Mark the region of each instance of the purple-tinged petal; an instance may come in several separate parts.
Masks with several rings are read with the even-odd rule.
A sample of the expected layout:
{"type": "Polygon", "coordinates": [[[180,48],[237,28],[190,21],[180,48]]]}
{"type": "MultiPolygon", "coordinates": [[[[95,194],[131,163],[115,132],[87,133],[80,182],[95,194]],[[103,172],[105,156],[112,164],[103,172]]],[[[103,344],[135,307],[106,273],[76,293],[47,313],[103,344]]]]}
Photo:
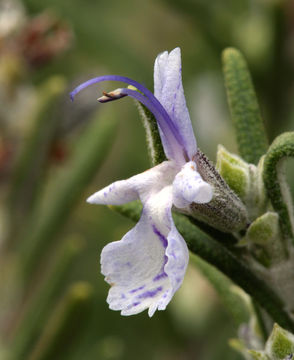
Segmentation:
{"type": "Polygon", "coordinates": [[[105,279],[111,286],[107,300],[112,310],[121,310],[122,315],[129,315],[136,314],[148,308],[149,317],[153,315],[156,309],[164,310],[174,294],[181,285],[186,269],[189,257],[186,243],[176,229],[171,215],[172,197],[172,187],[167,180],[164,187],[157,181],[161,175],[163,179],[171,166],[168,161],[156,167],[154,176],[149,177],[145,187],[140,184],[137,190],[143,203],[143,210],[141,218],[137,225],[132,229],[119,241],[108,244],[102,251],[101,258],[102,272],[105,276],[105,279]]]}
{"type": "Polygon", "coordinates": [[[168,60],[168,56],[169,56],[167,51],[164,51],[158,55],[155,61],[154,68],[154,94],[161,94],[165,83],[165,73],[167,65],[168,60]]]}
{"type": "Polygon", "coordinates": [[[168,54],[165,52],[159,55],[155,60],[154,73],[154,94],[166,110],[174,124],[179,131],[181,136],[184,141],[184,146],[190,160],[197,151],[197,146],[188,110],[186,104],[182,83],[181,64],[181,53],[180,48],[176,48],[168,54]]]}
{"type": "Polygon", "coordinates": [[[150,195],[151,194],[158,191],[164,187],[171,184],[176,174],[180,169],[174,161],[165,161],[160,164],[140,174],[134,176],[126,180],[117,181],[93,194],[86,201],[93,204],[118,205],[133,201],[140,198],[143,204],[150,195]]]}
{"type": "Polygon", "coordinates": [[[173,182],[173,203],[176,207],[180,208],[184,208],[193,202],[198,203],[206,203],[212,200],[213,192],[211,185],[206,182],[202,179],[200,174],[197,172],[197,168],[195,162],[191,161],[183,166],[181,171],[177,174],[173,182]]]}
{"type": "Polygon", "coordinates": [[[120,180],[122,181],[117,181],[97,192],[90,196],[87,200],[88,203],[95,204],[115,205],[119,205],[136,200],[139,198],[137,191],[134,189],[132,181],[128,180],[120,180]]]}
{"type": "MultiPolygon", "coordinates": [[[[167,237],[168,245],[166,253],[168,260],[166,265],[164,269],[170,280],[173,291],[173,294],[178,290],[181,285],[186,272],[187,267],[189,259],[189,254],[186,242],[177,230],[172,220],[171,226],[172,224],[171,230],[167,237]]],[[[168,302],[164,300],[158,307],[159,310],[164,310],[168,302]]]]}
{"type": "Polygon", "coordinates": [[[111,286],[107,300],[112,310],[121,310],[123,315],[129,315],[136,314],[148,308],[159,301],[161,297],[168,293],[170,288],[170,283],[167,277],[163,277],[155,281],[152,280],[161,272],[164,265],[165,253],[165,248],[159,237],[154,232],[148,214],[143,213],[141,218],[137,225],[131,230],[119,241],[108,244],[103,250],[101,256],[102,273],[105,275],[105,279],[111,286]]]}

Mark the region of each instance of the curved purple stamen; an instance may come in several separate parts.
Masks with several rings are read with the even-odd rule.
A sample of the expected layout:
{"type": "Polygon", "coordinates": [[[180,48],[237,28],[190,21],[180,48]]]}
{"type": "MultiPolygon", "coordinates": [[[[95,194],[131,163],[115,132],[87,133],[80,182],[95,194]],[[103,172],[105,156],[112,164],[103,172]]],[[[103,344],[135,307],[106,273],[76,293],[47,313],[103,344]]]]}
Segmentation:
{"type": "Polygon", "coordinates": [[[106,76],[97,77],[89,80],[81,84],[77,87],[70,93],[70,97],[72,101],[77,93],[89,86],[95,84],[105,81],[115,81],[124,82],[130,85],[134,86],[146,96],[142,95],[136,91],[128,89],[123,89],[124,93],[131,96],[144,104],[155,116],[161,129],[168,139],[170,134],[180,146],[186,155],[186,151],[185,147],[184,142],[176,126],[172,121],[167,112],[159,101],[150,90],[136,81],[131,79],[127,77],[115,75],[104,75],[106,76]]]}
{"type": "Polygon", "coordinates": [[[175,159],[178,155],[182,156],[182,153],[186,159],[187,158],[188,158],[185,148],[183,146],[174,135],[174,134],[166,122],[166,117],[164,112],[162,112],[163,107],[158,107],[151,102],[150,99],[144,96],[140,93],[137,91],[126,88],[122,88],[121,90],[121,94],[123,95],[127,95],[134,98],[135,99],[140,102],[148,108],[153,114],[157,120],[158,123],[167,140],[171,141],[171,138],[175,138],[176,142],[175,146],[173,146],[173,149],[177,151],[174,155],[175,159]],[[179,153],[175,148],[179,147],[180,145],[179,153]]]}

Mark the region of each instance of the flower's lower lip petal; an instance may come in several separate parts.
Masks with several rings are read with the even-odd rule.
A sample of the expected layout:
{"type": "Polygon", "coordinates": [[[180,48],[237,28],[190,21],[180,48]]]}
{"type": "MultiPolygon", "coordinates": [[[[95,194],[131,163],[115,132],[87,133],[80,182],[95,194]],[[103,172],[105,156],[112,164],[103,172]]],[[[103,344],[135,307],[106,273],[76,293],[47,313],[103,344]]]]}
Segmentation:
{"type": "MultiPolygon", "coordinates": [[[[189,259],[189,254],[186,242],[179,233],[175,226],[172,222],[172,228],[168,236],[168,245],[166,253],[168,260],[166,265],[164,269],[170,279],[173,290],[173,292],[177,291],[181,285],[185,274],[189,259]]],[[[164,302],[163,305],[167,306],[164,302]]]]}
{"type": "Polygon", "coordinates": [[[101,256],[102,273],[105,275],[105,279],[111,286],[107,300],[112,310],[121,310],[123,315],[130,315],[138,313],[148,308],[155,307],[167,297],[169,302],[171,298],[171,290],[170,281],[167,276],[158,276],[163,270],[165,263],[165,253],[166,249],[161,239],[153,230],[147,214],[143,214],[137,225],[124,236],[122,240],[108,244],[103,250],[101,256]]]}
{"type": "MultiPolygon", "coordinates": [[[[102,272],[105,276],[105,280],[112,286],[107,299],[111,309],[122,311],[122,315],[132,315],[149,308],[149,316],[153,315],[156,310],[164,310],[175,292],[181,285],[188,262],[188,254],[187,245],[175,228],[171,215],[172,195],[171,184],[159,189],[153,188],[153,193],[145,198],[143,211],[140,222],[124,236],[122,240],[108,244],[102,251],[101,258],[102,272]]],[[[171,165],[166,163],[164,167],[158,167],[157,171],[171,165]]]]}

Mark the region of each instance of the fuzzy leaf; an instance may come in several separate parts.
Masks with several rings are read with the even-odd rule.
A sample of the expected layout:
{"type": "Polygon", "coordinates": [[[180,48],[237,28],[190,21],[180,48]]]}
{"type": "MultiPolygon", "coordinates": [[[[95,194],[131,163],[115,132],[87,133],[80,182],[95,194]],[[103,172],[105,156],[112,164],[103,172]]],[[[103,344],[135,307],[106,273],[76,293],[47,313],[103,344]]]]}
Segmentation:
{"type": "Polygon", "coordinates": [[[284,172],[285,158],[294,156],[294,132],[287,132],[277,137],[270,147],[265,157],[263,177],[268,197],[270,198],[274,210],[278,213],[281,229],[282,232],[287,243],[289,239],[294,243],[294,219],[292,197],[287,183],[285,177],[284,172]]]}
{"type": "Polygon", "coordinates": [[[273,360],[284,360],[288,358],[291,359],[290,356],[294,354],[294,335],[290,333],[282,328],[277,324],[275,324],[272,332],[266,344],[265,353],[273,360]]]}
{"type": "Polygon", "coordinates": [[[242,54],[237,49],[231,48],[227,48],[223,53],[222,57],[225,82],[228,100],[232,118],[236,131],[238,147],[241,157],[246,161],[253,164],[257,164],[260,158],[266,151],[268,147],[268,143],[254,88],[246,62],[242,54]]]}
{"type": "Polygon", "coordinates": [[[246,241],[251,249],[253,253],[260,248],[264,250],[268,259],[270,263],[278,263],[285,259],[286,254],[280,234],[279,221],[279,217],[277,213],[273,212],[267,212],[252,222],[246,233],[246,241]]]}

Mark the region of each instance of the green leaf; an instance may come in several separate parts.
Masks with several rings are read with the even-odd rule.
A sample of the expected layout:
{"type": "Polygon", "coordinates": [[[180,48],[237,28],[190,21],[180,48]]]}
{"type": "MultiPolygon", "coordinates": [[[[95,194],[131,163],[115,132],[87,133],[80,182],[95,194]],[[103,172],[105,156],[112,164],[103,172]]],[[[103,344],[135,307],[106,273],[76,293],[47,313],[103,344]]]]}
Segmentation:
{"type": "MultiPolygon", "coordinates": [[[[230,279],[213,266],[203,260],[198,256],[192,254],[190,257],[190,261],[195,264],[202,274],[206,277],[216,290],[219,295],[220,299],[224,305],[226,309],[232,316],[237,326],[243,323],[247,323],[249,320],[249,311],[247,306],[245,302],[241,296],[233,289],[237,287],[232,283],[230,279]]],[[[241,293],[242,290],[238,288],[241,293]]]]}
{"type": "Polygon", "coordinates": [[[281,230],[285,239],[285,242],[292,241],[294,244],[294,220],[292,198],[288,185],[285,178],[284,171],[285,161],[287,157],[294,157],[294,132],[287,132],[277,137],[270,147],[265,157],[263,178],[268,197],[270,198],[274,210],[278,213],[281,230]]]}
{"type": "Polygon", "coordinates": [[[48,250],[54,241],[56,241],[58,233],[70,215],[72,209],[79,199],[83,191],[93,178],[97,172],[111,146],[117,123],[113,117],[108,114],[99,112],[98,117],[96,114],[92,121],[76,143],[76,147],[69,162],[61,175],[56,180],[49,191],[51,195],[42,214],[38,214],[39,222],[35,223],[36,215],[32,213],[32,220],[27,228],[21,244],[22,267],[24,280],[30,279],[38,264],[42,261],[42,257],[48,250]]]}
{"type": "MultiPolygon", "coordinates": [[[[61,77],[52,77],[46,83],[42,85],[38,91],[37,105],[34,112],[31,116],[30,120],[32,127],[27,139],[26,139],[22,150],[14,171],[9,197],[10,208],[13,219],[14,226],[14,230],[18,230],[19,226],[25,222],[28,217],[24,215],[30,212],[34,204],[41,185],[42,177],[56,128],[60,119],[56,115],[56,105],[60,96],[65,91],[66,81],[61,77]]],[[[13,230],[10,242],[16,237],[13,230]]]]}
{"type": "MultiPolygon", "coordinates": [[[[285,306],[283,302],[275,292],[260,279],[242,262],[230,251],[226,248],[218,241],[209,236],[192,223],[187,216],[179,214],[173,214],[175,224],[178,230],[184,238],[191,252],[199,256],[206,261],[214,266],[226,275],[234,282],[255,299],[268,313],[272,318],[275,321],[285,328],[294,331],[294,323],[287,312],[284,310],[285,306]]],[[[142,208],[142,206],[138,201],[133,203],[120,206],[111,206],[111,209],[135,221],[139,220],[142,208]]]]}
{"type": "Polygon", "coordinates": [[[273,330],[266,344],[265,351],[268,356],[273,360],[285,360],[288,356],[291,360],[291,356],[294,352],[294,335],[283,329],[278,324],[274,324],[273,330]]]}
{"type": "Polygon", "coordinates": [[[243,159],[250,163],[257,164],[260,158],[266,151],[268,147],[268,143],[254,88],[246,62],[242,54],[236,49],[232,48],[228,48],[222,53],[223,68],[228,100],[232,118],[236,131],[238,145],[240,154],[243,159]]]}
{"type": "Polygon", "coordinates": [[[63,289],[64,283],[73,263],[73,262],[80,253],[82,246],[81,238],[71,237],[62,244],[58,250],[57,256],[52,265],[52,269],[48,275],[42,281],[41,287],[34,293],[27,309],[16,332],[13,343],[13,354],[15,359],[24,358],[43,327],[49,315],[49,311],[55,299],[63,289]]]}
{"type": "Polygon", "coordinates": [[[91,310],[93,290],[91,285],[82,281],[71,286],[67,293],[51,316],[49,321],[41,335],[28,360],[49,360],[61,358],[65,358],[68,350],[77,344],[79,339],[79,335],[83,329],[83,325],[85,325],[90,310],[91,310]]]}

